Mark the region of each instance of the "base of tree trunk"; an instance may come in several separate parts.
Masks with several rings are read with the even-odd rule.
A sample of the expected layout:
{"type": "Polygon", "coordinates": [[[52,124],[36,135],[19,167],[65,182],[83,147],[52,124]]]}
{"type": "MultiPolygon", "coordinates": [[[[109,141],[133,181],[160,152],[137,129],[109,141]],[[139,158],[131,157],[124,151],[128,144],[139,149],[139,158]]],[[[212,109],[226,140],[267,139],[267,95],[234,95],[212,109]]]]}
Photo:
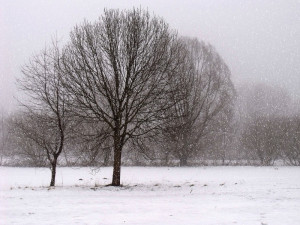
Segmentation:
{"type": "Polygon", "coordinates": [[[113,173],[112,182],[112,186],[120,186],[121,167],[121,149],[117,149],[117,151],[115,148],[114,155],[114,162],[113,173]]]}
{"type": "Polygon", "coordinates": [[[115,182],[113,178],[113,181],[111,185],[112,186],[121,186],[120,181],[121,180],[116,180],[115,182]]]}
{"type": "Polygon", "coordinates": [[[54,164],[52,164],[51,173],[51,178],[50,187],[54,187],[55,185],[56,171],[56,163],[54,164]]]}
{"type": "Polygon", "coordinates": [[[125,186],[121,184],[119,185],[108,184],[104,186],[109,187],[122,187],[125,186]]]}
{"type": "Polygon", "coordinates": [[[187,166],[188,165],[187,160],[188,159],[180,159],[180,167],[187,166]]]}

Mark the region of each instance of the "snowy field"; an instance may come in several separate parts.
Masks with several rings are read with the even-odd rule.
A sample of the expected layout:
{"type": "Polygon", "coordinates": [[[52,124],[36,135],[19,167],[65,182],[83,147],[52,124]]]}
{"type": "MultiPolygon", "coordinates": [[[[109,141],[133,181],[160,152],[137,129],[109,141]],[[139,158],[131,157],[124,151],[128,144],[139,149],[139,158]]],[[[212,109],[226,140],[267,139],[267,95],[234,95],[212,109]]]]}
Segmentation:
{"type": "Polygon", "coordinates": [[[92,170],[88,168],[58,168],[57,175],[57,187],[53,189],[47,187],[50,180],[50,169],[0,167],[0,224],[26,224],[30,225],[53,224],[67,225],[74,224],[147,224],[159,225],[176,224],[189,225],[194,224],[205,225],[211,224],[219,225],[226,224],[255,225],[295,225],[300,224],[300,167],[219,167],[179,168],[123,167],[121,179],[124,187],[105,187],[111,180],[112,168],[102,168],[98,170],[92,170]]]}

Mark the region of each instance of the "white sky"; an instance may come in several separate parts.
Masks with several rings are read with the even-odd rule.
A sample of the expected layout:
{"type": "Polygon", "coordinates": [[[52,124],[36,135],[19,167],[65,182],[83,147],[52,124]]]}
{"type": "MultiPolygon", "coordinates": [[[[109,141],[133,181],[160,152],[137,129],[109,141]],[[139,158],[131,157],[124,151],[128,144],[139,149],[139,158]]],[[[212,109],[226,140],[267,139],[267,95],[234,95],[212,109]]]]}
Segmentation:
{"type": "Polygon", "coordinates": [[[236,84],[248,82],[266,82],[288,88],[292,94],[300,95],[300,0],[283,0],[279,1],[265,0],[188,0],[184,1],[174,0],[138,0],[55,0],[0,0],[0,109],[7,111],[15,108],[16,102],[14,98],[17,94],[15,79],[21,76],[20,68],[35,53],[39,52],[51,39],[55,34],[63,40],[68,40],[68,35],[73,26],[82,22],[84,18],[94,22],[102,13],[104,8],[124,8],[141,7],[163,18],[182,35],[195,37],[211,42],[229,66],[233,74],[232,78],[236,84]]]}

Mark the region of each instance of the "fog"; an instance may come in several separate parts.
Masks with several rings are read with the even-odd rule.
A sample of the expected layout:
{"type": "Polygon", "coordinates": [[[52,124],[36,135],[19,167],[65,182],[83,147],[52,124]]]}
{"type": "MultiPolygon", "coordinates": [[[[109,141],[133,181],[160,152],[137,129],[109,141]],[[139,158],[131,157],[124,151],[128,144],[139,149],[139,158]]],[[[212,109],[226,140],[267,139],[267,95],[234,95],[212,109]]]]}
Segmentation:
{"type": "Polygon", "coordinates": [[[21,76],[21,66],[28,61],[31,56],[45,47],[51,40],[52,36],[57,35],[62,42],[67,41],[70,30],[77,24],[81,23],[85,18],[90,21],[95,21],[102,13],[104,8],[125,8],[140,7],[162,17],[170,24],[171,28],[176,29],[180,35],[196,37],[210,42],[217,50],[231,69],[233,80],[236,86],[247,83],[262,82],[288,89],[293,97],[300,96],[300,1],[244,1],[240,0],[216,1],[157,1],[109,1],[87,0],[58,1],[58,0],[47,1],[30,0],[24,1],[18,0],[12,1],[0,0],[0,110],[9,111],[14,110],[17,104],[16,97],[22,97],[16,87],[16,79],[21,76]]]}

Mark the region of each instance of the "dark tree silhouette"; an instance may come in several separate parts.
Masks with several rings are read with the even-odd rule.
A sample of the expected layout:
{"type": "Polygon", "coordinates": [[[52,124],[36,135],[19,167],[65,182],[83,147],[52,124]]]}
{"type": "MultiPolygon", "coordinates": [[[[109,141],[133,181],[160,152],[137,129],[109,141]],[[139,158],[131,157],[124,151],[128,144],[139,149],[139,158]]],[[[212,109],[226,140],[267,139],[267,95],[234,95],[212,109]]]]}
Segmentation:
{"type": "Polygon", "coordinates": [[[33,141],[44,150],[51,166],[51,173],[52,171],[50,186],[55,186],[56,169],[58,158],[62,152],[67,136],[67,130],[71,123],[69,112],[66,105],[67,96],[62,85],[61,80],[60,65],[62,57],[56,42],[53,42],[53,47],[46,49],[31,59],[28,64],[24,66],[22,70],[24,77],[18,81],[21,89],[26,93],[28,98],[24,104],[26,111],[23,113],[27,116],[24,119],[17,122],[17,127],[22,130],[25,136],[33,141]]]}
{"type": "Polygon", "coordinates": [[[106,124],[110,129],[110,134],[113,141],[114,155],[114,164],[112,186],[119,186],[120,182],[122,149],[128,140],[147,134],[157,128],[166,117],[164,113],[167,108],[171,107],[168,95],[174,94],[175,90],[171,89],[169,84],[170,78],[180,64],[176,56],[180,48],[175,34],[162,19],[150,16],[148,12],[138,9],[128,11],[106,10],[101,18],[95,23],[84,22],[84,24],[76,27],[71,33],[71,41],[65,50],[64,71],[64,84],[72,98],[70,103],[76,111],[77,115],[98,120],[106,124]]]}

